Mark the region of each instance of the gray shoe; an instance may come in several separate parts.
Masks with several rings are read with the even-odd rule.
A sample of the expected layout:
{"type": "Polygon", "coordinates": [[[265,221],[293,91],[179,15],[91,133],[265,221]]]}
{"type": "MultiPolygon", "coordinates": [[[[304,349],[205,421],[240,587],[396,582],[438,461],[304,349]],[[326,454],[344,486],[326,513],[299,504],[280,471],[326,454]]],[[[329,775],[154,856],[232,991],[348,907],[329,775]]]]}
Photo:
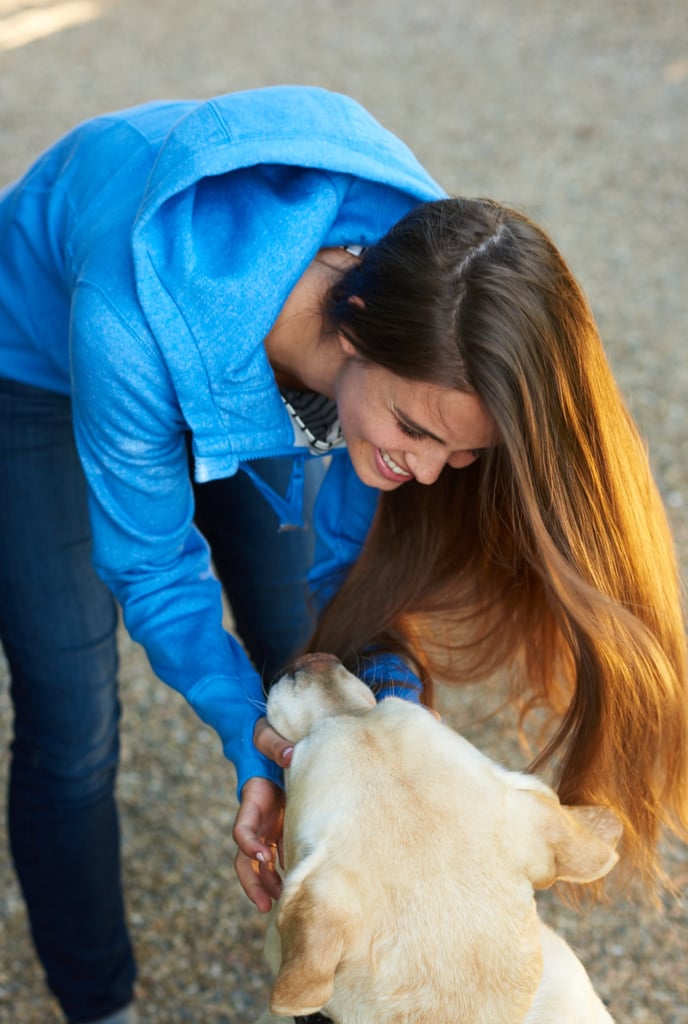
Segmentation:
{"type": "Polygon", "coordinates": [[[137,1024],[137,1014],[134,1002],[105,1017],[88,1023],[90,1024],[137,1024]]]}

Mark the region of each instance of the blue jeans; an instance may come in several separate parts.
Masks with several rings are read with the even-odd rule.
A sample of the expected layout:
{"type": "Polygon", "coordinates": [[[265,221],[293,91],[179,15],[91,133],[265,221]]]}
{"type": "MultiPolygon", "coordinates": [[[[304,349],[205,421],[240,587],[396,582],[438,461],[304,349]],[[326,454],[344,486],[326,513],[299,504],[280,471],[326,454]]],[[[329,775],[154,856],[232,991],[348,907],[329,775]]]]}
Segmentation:
{"type": "MultiPolygon", "coordinates": [[[[126,924],[121,884],[118,818],[114,793],[118,758],[117,617],[115,601],[93,570],[85,481],[73,441],[70,402],[64,397],[0,378],[0,484],[4,497],[0,505],[0,637],[9,663],[14,714],[8,804],[11,853],[28,908],[34,941],[50,987],[71,1023],[102,1017],[131,1002],[136,971],[126,924]]],[[[243,473],[232,478],[197,487],[198,523],[209,538],[218,572],[228,593],[238,627],[257,665],[272,674],[291,656],[311,626],[305,600],[305,575],[313,556],[312,529],[278,533],[275,514],[243,473]]],[[[259,469],[278,489],[289,475],[289,460],[261,460],[259,469]]],[[[307,493],[311,505],[323,471],[322,460],[310,460],[307,493]]]]}

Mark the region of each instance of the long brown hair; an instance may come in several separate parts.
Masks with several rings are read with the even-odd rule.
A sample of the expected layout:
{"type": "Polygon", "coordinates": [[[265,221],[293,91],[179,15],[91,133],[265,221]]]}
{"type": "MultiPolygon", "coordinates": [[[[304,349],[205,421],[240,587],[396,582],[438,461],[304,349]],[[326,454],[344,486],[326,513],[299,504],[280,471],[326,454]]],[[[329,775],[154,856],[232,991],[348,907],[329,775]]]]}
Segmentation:
{"type": "Polygon", "coordinates": [[[658,878],[657,841],[664,824],[685,837],[688,831],[688,710],[685,633],[676,560],[668,525],[643,445],[611,374],[589,306],[555,245],[528,217],[487,200],[449,200],[424,204],[401,221],[333,288],[327,314],[362,356],[403,377],[476,393],[496,421],[501,443],[465,470],[446,469],[433,486],[412,482],[381,496],[377,516],[358,562],[322,617],[308,648],[335,652],[353,669],[366,649],[379,647],[401,653],[422,676],[429,704],[433,676],[448,682],[475,681],[507,668],[521,710],[540,704],[557,714],[556,727],[532,768],[552,764],[559,795],[565,803],[597,803],[615,808],[624,826],[625,863],[648,882],[658,878]]]}

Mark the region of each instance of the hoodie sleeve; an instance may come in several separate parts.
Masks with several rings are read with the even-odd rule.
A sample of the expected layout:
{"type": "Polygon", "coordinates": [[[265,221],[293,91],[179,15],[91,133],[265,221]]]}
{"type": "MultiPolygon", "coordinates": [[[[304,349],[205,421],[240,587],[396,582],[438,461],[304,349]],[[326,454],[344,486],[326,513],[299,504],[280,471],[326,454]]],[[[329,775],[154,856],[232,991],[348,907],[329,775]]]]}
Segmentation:
{"type": "MultiPolygon", "coordinates": [[[[379,492],[362,483],[356,474],[347,451],[335,452],[317,501],[315,510],[316,548],[314,564],[308,578],[317,608],[321,611],[335,594],[359,555],[369,531],[379,501],[379,492]]],[[[415,702],[419,702],[422,689],[421,682],[400,657],[378,649],[371,649],[361,654],[358,673],[374,692],[377,700],[393,695],[415,702]]]]}
{"type": "Polygon", "coordinates": [[[152,338],[142,336],[97,287],[81,284],[73,302],[71,360],[75,435],[89,485],[95,566],[120,603],[130,635],[144,647],[155,673],[186,698],[199,716],[219,733],[225,754],[236,767],[239,791],[249,777],[257,775],[279,780],[278,768],[255,749],[252,739],[255,722],[265,712],[261,679],[238,643],[223,630],[220,586],[211,571],[208,547],[193,525],[193,501],[185,439],[186,431],[166,369],[152,338]]]}

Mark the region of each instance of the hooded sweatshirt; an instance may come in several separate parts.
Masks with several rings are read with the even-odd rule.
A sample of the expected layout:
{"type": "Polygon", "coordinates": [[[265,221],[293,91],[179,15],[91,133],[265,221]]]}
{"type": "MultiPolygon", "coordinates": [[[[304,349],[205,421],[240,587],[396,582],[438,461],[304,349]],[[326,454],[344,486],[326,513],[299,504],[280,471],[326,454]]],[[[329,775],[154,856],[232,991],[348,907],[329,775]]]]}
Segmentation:
{"type": "MultiPolygon", "coordinates": [[[[445,196],[407,148],[350,98],[315,88],[286,86],[236,93],[201,102],[159,102],[100,117],[80,125],[48,150],[23,178],[0,193],[0,375],[71,396],[76,440],[88,483],[96,568],[118,599],[130,635],[144,646],[155,673],[186,697],[199,716],[219,733],[225,754],[236,766],[239,789],[251,775],[278,779],[277,768],[252,745],[253,729],[264,706],[261,679],[237,642],[223,630],[220,587],[211,570],[207,546],[194,527],[186,438],[191,437],[195,476],[199,483],[247,471],[285,525],[302,526],[303,461],[310,454],[296,446],[293,427],[270,368],[263,342],[295,284],[322,247],[373,243],[416,204],[445,196]],[[274,494],[246,462],[273,455],[293,458],[292,482],[285,495],[274,494]]],[[[378,495],[359,481],[344,448],[334,452],[315,508],[316,557],[309,581],[321,604],[331,596],[365,540],[378,495]]],[[[400,661],[381,652],[367,663],[366,680],[415,682],[400,661]]]]}

